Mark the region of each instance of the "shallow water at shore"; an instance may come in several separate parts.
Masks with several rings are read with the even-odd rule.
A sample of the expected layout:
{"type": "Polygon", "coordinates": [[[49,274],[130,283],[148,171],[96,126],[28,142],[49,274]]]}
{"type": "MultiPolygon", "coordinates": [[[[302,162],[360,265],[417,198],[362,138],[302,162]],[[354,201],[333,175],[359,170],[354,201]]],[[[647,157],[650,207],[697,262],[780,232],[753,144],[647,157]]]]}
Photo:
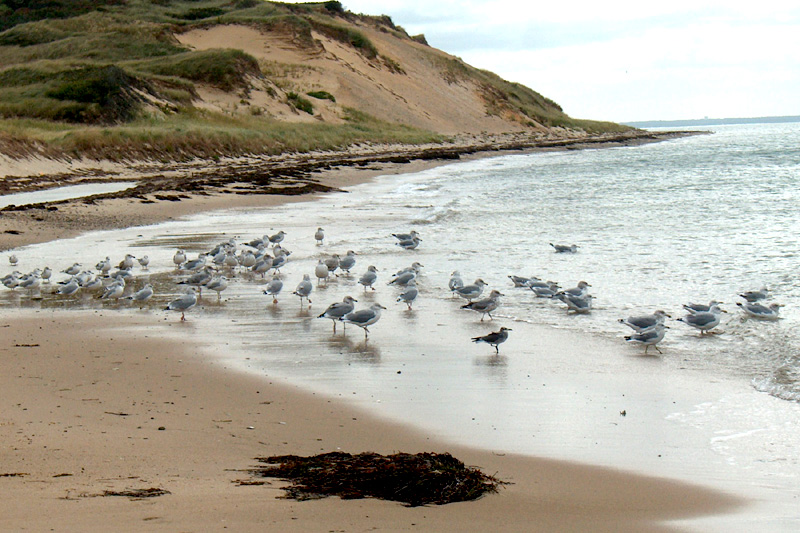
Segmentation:
{"type": "Polygon", "coordinates": [[[111,183],[94,183],[53,188],[39,191],[0,195],[0,209],[13,205],[21,206],[49,202],[88,197],[93,195],[110,193],[122,191],[132,187],[137,183],[133,182],[115,182],[111,183]]]}
{"type": "MultiPolygon", "coordinates": [[[[610,169],[624,160],[644,158],[638,150],[655,151],[647,156],[651,161],[690,142],[705,143],[708,136],[648,146],[610,150],[509,156],[441,167],[421,174],[387,178],[320,199],[267,209],[210,213],[151,227],[100,233],[20,250],[18,254],[28,265],[65,267],[75,261],[94,262],[107,255],[118,259],[127,252],[150,255],[158,293],[155,309],[177,291],[170,258],[177,246],[197,253],[231,237],[246,240],[282,229],[288,232],[285,244],[293,253],[282,275],[285,285],[277,306],[261,293],[263,280],[238,274],[220,302],[204,293],[202,306],[189,312],[189,322],[174,327],[198,344],[213,343],[229,366],[296,383],[358,404],[378,414],[413,424],[441,437],[496,451],[546,455],[671,476],[768,496],[776,531],[793,518],[790,504],[796,497],[799,404],[774,398],[752,388],[754,378],[770,376],[781,357],[793,353],[795,310],[789,308],[779,323],[740,322],[733,305],[722,335],[701,338],[673,323],[661,356],[641,356],[641,349],[624,345],[618,317],[660,306],[674,313],[687,299],[717,298],[731,303],[737,291],[767,283],[787,304],[794,296],[794,280],[789,275],[793,254],[781,251],[790,230],[777,242],[734,231],[717,219],[706,234],[705,219],[688,215],[665,222],[679,199],[644,188],[633,190],[617,216],[596,190],[568,193],[575,186],[561,174],[565,168],[610,169]],[[589,280],[599,301],[591,316],[568,316],[560,306],[513,287],[505,276],[514,273],[554,278],[569,287],[580,279],[589,280]],[[467,281],[479,276],[506,294],[494,321],[479,322],[479,316],[462,309],[446,290],[447,278],[457,268],[467,281]],[[326,306],[348,294],[360,299],[359,307],[377,301],[388,307],[368,342],[356,327],[333,334],[331,322],[315,318],[326,306]],[[359,253],[355,273],[315,287],[310,311],[290,293],[305,272],[311,274],[318,258],[352,249],[359,253]],[[392,273],[416,260],[425,265],[419,278],[420,296],[412,312],[394,301],[399,291],[385,284],[392,273]],[[491,348],[468,341],[502,325],[513,328],[512,336],[495,357],[491,348]],[[416,251],[395,247],[390,233],[415,227],[425,239],[416,251]],[[722,241],[756,263],[740,270],[722,262],[723,252],[713,243],[722,241]],[[355,280],[372,263],[379,268],[378,291],[365,293],[355,280]],[[531,189],[523,219],[511,199],[520,200],[520,191],[507,185],[525,178],[531,189]],[[577,255],[552,254],[549,241],[578,242],[582,247],[577,255]],[[318,248],[311,237],[319,224],[327,229],[328,243],[318,248]],[[680,236],[653,243],[652,235],[668,235],[668,227],[680,236]],[[531,167],[550,169],[542,175],[524,176],[531,167]],[[649,209],[633,210],[642,194],[649,209]],[[755,268],[762,264],[778,265],[769,271],[755,268]]],[[[92,298],[31,300],[3,291],[2,307],[91,308],[102,305],[92,298]]],[[[776,232],[774,227],[759,224],[752,231],[776,232]]],[[[620,188],[625,190],[643,179],[634,176],[620,188]]],[[[122,303],[120,316],[136,311],[122,303]]]]}

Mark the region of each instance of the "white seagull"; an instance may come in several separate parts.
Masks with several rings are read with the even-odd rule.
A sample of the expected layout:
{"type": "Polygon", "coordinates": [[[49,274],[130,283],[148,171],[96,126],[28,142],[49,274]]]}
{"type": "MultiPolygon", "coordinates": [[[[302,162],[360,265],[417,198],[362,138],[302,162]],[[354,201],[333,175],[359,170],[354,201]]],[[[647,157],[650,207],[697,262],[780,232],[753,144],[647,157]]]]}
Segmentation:
{"type": "Polygon", "coordinates": [[[350,323],[362,328],[365,333],[365,340],[368,336],[368,326],[375,324],[380,319],[382,310],[387,309],[379,303],[375,303],[368,308],[351,312],[343,316],[340,320],[346,323],[350,323]]]}
{"type": "Polygon", "coordinates": [[[354,304],[358,300],[346,295],[342,302],[336,302],[332,304],[322,313],[317,318],[327,318],[333,320],[333,331],[336,332],[336,324],[341,318],[354,310],[354,304]]]}
{"type": "Polygon", "coordinates": [[[165,308],[165,310],[174,310],[181,311],[181,321],[185,321],[185,312],[197,303],[197,298],[194,287],[190,287],[185,294],[169,302],[165,308]]]}
{"type": "Polygon", "coordinates": [[[656,345],[664,338],[665,332],[668,327],[663,324],[657,324],[652,327],[634,333],[629,336],[624,337],[626,341],[636,344],[645,345],[645,355],[646,355],[650,346],[652,346],[660,353],[662,353],[656,345]]]}
{"type": "Polygon", "coordinates": [[[309,274],[304,274],[303,279],[297,286],[295,290],[292,294],[294,294],[300,297],[301,307],[304,298],[308,300],[309,308],[311,303],[310,294],[313,289],[313,285],[310,279],[309,274]]]}
{"type": "Polygon", "coordinates": [[[481,300],[473,301],[460,307],[463,309],[469,309],[481,313],[481,322],[487,314],[492,320],[493,318],[491,312],[495,310],[499,305],[499,297],[504,294],[496,290],[492,290],[489,295],[489,297],[481,300]]]}
{"type": "Polygon", "coordinates": [[[756,318],[770,320],[777,320],[779,318],[779,311],[783,304],[773,303],[768,306],[758,303],[744,303],[737,302],[737,305],[743,310],[746,315],[756,318]]]}

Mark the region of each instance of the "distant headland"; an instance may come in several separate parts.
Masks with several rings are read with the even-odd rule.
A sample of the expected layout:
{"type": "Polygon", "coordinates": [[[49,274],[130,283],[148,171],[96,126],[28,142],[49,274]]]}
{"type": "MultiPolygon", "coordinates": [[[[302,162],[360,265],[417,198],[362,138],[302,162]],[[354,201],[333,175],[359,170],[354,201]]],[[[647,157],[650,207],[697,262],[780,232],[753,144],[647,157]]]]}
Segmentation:
{"type": "Polygon", "coordinates": [[[668,120],[659,120],[628,122],[623,122],[622,124],[638,128],[645,128],[666,127],[670,128],[677,127],[706,126],[742,124],[754,124],[785,123],[800,122],[800,116],[797,115],[793,116],[778,116],[762,117],[740,118],[725,118],[715,119],[706,117],[702,119],[668,120]]]}

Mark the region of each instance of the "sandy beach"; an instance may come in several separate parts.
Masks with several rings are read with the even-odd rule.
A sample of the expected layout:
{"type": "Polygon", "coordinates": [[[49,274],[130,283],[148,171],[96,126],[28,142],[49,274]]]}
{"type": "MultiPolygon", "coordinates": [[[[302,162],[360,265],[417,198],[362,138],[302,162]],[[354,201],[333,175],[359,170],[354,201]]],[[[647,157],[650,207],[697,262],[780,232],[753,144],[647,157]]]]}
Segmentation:
{"type": "MultiPolygon", "coordinates": [[[[285,383],[237,372],[192,345],[191,332],[157,314],[127,315],[120,324],[113,310],[76,311],[4,309],[0,317],[2,374],[2,465],[0,482],[9,496],[1,503],[0,528],[7,530],[107,531],[124,530],[202,531],[228,529],[239,531],[487,530],[518,531],[673,531],[668,522],[740,510],[744,502],[728,494],[678,482],[587,465],[465,448],[372,416],[347,403],[311,393],[285,383]],[[473,502],[410,509],[394,502],[330,498],[301,503],[281,498],[280,484],[242,485],[257,457],[280,454],[311,454],[335,450],[389,452],[446,451],[507,483],[497,493],[473,502]],[[165,489],[171,494],[142,500],[102,496],[103,490],[165,489]]],[[[59,204],[57,212],[46,208],[2,213],[0,248],[7,249],[63,238],[99,228],[136,226],[216,209],[263,207],[289,201],[310,201],[314,196],[220,194],[193,195],[178,202],[141,203],[139,198],[105,198],[88,205],[78,200],[59,204]]],[[[314,181],[342,190],[381,174],[417,171],[442,162],[421,159],[407,164],[387,163],[365,167],[341,167],[313,174],[314,181]]]]}
{"type": "Polygon", "coordinates": [[[2,319],[2,406],[3,447],[1,481],[6,497],[0,505],[0,527],[4,530],[109,531],[203,531],[228,529],[242,531],[486,530],[519,531],[668,531],[660,522],[735,510],[740,502],[730,496],[676,482],[583,465],[473,450],[438,442],[412,430],[375,419],[346,405],[287,386],[223,369],[211,359],[199,357],[173,322],[165,324],[145,316],[119,328],[112,312],[87,313],[39,311],[2,319]],[[239,485],[236,481],[252,479],[243,470],[254,466],[256,457],[274,454],[312,454],[335,450],[389,452],[445,451],[509,483],[497,493],[473,502],[410,509],[391,501],[329,499],[301,502],[281,499],[280,483],[274,481],[262,486],[239,485]],[[142,500],[101,496],[103,492],[148,488],[167,489],[171,494],[142,500]]]}

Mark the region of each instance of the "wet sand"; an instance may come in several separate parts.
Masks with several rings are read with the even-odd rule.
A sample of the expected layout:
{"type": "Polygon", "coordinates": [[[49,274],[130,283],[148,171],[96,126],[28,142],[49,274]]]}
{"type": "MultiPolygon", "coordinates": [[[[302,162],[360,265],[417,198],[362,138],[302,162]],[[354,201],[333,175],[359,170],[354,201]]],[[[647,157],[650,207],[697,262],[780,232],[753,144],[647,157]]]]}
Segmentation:
{"type": "Polygon", "coordinates": [[[382,530],[463,531],[669,531],[661,522],[732,511],[740,504],[734,497],[685,484],[584,465],[469,449],[441,442],[408,428],[378,420],[346,404],[277,383],[225,369],[215,357],[203,357],[187,339],[180,323],[160,320],[158,315],[130,318],[121,326],[114,311],[80,312],[27,311],[21,316],[4,316],[0,321],[4,342],[0,350],[3,367],[0,396],[3,451],[0,483],[6,496],[0,504],[0,529],[13,530],[107,531],[112,530],[210,531],[226,528],[237,531],[361,531],[374,528],[382,530]],[[302,502],[280,499],[279,481],[260,486],[236,484],[250,478],[244,470],[255,465],[254,457],[276,454],[311,454],[339,450],[351,452],[446,452],[509,483],[498,492],[473,502],[410,509],[391,501],[329,499],[302,502]],[[148,488],[166,489],[170,494],[141,500],[101,496],[102,492],[148,488]]]}

